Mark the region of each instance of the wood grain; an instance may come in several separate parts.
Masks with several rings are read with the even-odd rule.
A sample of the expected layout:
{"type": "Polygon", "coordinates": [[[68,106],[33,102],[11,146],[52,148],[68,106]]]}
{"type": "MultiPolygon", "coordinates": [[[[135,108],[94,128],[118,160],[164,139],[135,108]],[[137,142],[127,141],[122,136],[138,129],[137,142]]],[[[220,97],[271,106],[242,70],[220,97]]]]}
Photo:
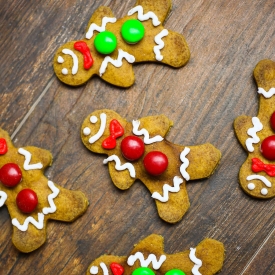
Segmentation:
{"type": "Polygon", "coordinates": [[[173,7],[165,26],[184,35],[191,49],[191,60],[184,68],[176,69],[151,63],[134,66],[136,82],[130,89],[116,88],[95,77],[82,87],[72,88],[60,83],[53,74],[52,61],[55,50],[65,42],[83,37],[86,25],[95,9],[101,5],[110,6],[117,17],[123,16],[135,4],[135,0],[125,1],[98,0],[94,1],[77,0],[63,1],[29,1],[25,0],[7,1],[0,0],[1,67],[0,76],[0,126],[13,135],[15,146],[33,145],[50,150],[54,157],[53,166],[47,170],[47,176],[63,187],[82,190],[89,197],[90,205],[85,215],[72,224],[49,222],[47,243],[38,250],[27,255],[18,252],[11,243],[11,223],[6,207],[0,208],[0,274],[85,274],[87,268],[93,260],[103,254],[126,255],[139,240],[152,233],[162,234],[165,238],[166,252],[171,253],[187,249],[208,236],[224,242],[226,249],[226,260],[221,274],[275,274],[274,237],[274,200],[263,201],[253,199],[243,193],[238,184],[238,171],[246,156],[234,135],[232,124],[235,118],[241,114],[256,115],[258,107],[257,89],[252,76],[252,71],[259,60],[266,58],[275,60],[274,1],[270,0],[249,1],[233,0],[210,1],[202,0],[173,0],[173,7]],[[160,220],[149,193],[141,182],[136,182],[128,191],[118,191],[112,183],[106,167],[102,164],[103,156],[93,154],[82,146],[79,132],[83,119],[94,109],[111,108],[128,120],[163,113],[175,122],[168,136],[169,141],[184,145],[192,145],[210,142],[222,151],[222,160],[215,174],[207,180],[190,182],[187,185],[191,206],[183,220],[175,225],[170,225],[160,220]]]}

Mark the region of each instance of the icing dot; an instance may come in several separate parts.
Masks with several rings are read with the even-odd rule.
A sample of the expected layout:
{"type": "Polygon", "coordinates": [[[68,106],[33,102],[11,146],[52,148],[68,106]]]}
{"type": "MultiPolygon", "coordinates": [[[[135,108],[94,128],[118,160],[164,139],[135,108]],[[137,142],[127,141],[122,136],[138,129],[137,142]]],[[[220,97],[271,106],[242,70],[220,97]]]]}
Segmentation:
{"type": "Polygon", "coordinates": [[[90,269],[90,273],[96,275],[94,274],[98,274],[98,267],[96,266],[92,266],[90,269]]]}
{"type": "Polygon", "coordinates": [[[268,190],[265,188],[264,187],[261,191],[262,196],[263,195],[267,195],[268,194],[268,190]]]}
{"type": "Polygon", "coordinates": [[[131,274],[134,275],[155,275],[153,271],[150,269],[146,267],[140,267],[136,269],[135,269],[133,273],[131,274]]]}
{"type": "Polygon", "coordinates": [[[83,134],[86,136],[90,135],[91,132],[90,128],[86,127],[83,129],[83,134]]]}
{"type": "Polygon", "coordinates": [[[111,32],[107,31],[103,31],[97,35],[94,41],[94,44],[97,51],[102,54],[109,54],[113,52],[116,49],[117,45],[117,39],[115,35],[111,32]]]}
{"type": "Polygon", "coordinates": [[[253,183],[249,183],[247,187],[248,187],[249,190],[254,190],[255,188],[255,184],[253,183]]]}
{"type": "Polygon", "coordinates": [[[24,213],[30,213],[34,211],[37,206],[38,202],[38,198],[36,194],[33,190],[29,189],[22,189],[18,194],[16,198],[16,203],[19,209],[24,213]]]}
{"type": "Polygon", "coordinates": [[[64,68],[62,70],[62,74],[65,75],[69,74],[68,73],[68,69],[64,68]]]}
{"type": "Polygon", "coordinates": [[[130,19],[132,20],[127,20],[122,26],[121,30],[121,34],[123,38],[126,42],[130,44],[134,44],[138,42],[144,37],[145,29],[141,22],[140,21],[135,19],[130,19]]]}
{"type": "Polygon", "coordinates": [[[65,61],[64,60],[61,56],[58,56],[57,62],[61,64],[65,61]]]}
{"type": "Polygon", "coordinates": [[[94,124],[94,122],[95,124],[98,120],[96,116],[91,116],[90,118],[90,122],[94,124]]]}

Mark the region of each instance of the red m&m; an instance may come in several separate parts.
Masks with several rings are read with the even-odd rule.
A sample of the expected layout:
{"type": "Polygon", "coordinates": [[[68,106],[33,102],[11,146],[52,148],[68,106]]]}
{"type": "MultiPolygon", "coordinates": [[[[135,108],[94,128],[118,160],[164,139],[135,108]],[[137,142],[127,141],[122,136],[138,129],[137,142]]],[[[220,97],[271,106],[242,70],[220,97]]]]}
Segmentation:
{"type": "Polygon", "coordinates": [[[166,155],[161,152],[157,151],[151,151],[153,152],[149,152],[145,157],[143,161],[144,165],[145,168],[148,173],[154,176],[158,176],[165,172],[166,168],[167,170],[168,163],[168,159],[166,155]]]}
{"type": "Polygon", "coordinates": [[[271,116],[270,123],[273,130],[275,131],[275,111],[271,116]]]}
{"type": "Polygon", "coordinates": [[[138,160],[143,154],[145,149],[144,143],[139,137],[133,136],[128,136],[124,138],[121,143],[121,150],[123,155],[127,160],[132,161],[138,160]]]}
{"type": "Polygon", "coordinates": [[[266,159],[271,160],[275,160],[275,134],[264,139],[261,145],[260,149],[262,154],[266,159]]]}
{"type": "Polygon", "coordinates": [[[22,177],[22,173],[20,168],[17,164],[13,163],[6,163],[0,170],[0,180],[4,186],[5,185],[7,187],[13,187],[15,186],[21,181],[22,177]]]}
{"type": "Polygon", "coordinates": [[[38,202],[38,198],[36,194],[33,190],[29,189],[24,189],[20,191],[17,196],[16,201],[18,208],[24,213],[30,213],[34,211],[37,206],[38,202]]]}

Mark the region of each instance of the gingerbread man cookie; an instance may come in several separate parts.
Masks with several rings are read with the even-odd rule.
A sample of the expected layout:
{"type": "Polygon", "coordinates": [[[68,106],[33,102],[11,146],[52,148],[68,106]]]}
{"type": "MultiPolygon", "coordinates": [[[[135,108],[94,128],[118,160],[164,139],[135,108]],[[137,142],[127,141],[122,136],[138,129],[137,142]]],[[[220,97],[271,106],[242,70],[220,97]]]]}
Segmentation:
{"type": "Polygon", "coordinates": [[[258,86],[259,102],[259,108],[258,115],[254,117],[251,117],[243,115],[237,118],[234,123],[234,127],[236,135],[244,149],[248,152],[248,157],[240,169],[239,176],[240,185],[245,192],[253,197],[265,199],[275,197],[275,113],[275,63],[270,60],[261,60],[256,66],[254,70],[254,77],[258,86]]]}
{"type": "Polygon", "coordinates": [[[46,178],[43,174],[45,168],[51,165],[52,161],[52,156],[50,152],[36,147],[26,147],[18,149],[14,147],[8,133],[4,131],[0,127],[0,207],[6,204],[10,215],[13,228],[12,240],[17,249],[23,252],[27,253],[37,249],[46,241],[46,226],[49,219],[71,222],[80,216],[86,211],[88,204],[88,200],[82,192],[66,190],[46,178]]]}
{"type": "Polygon", "coordinates": [[[115,18],[110,8],[102,6],[97,9],[89,21],[85,34],[85,38],[79,41],[72,41],[65,44],[60,47],[55,54],[53,64],[56,75],[63,82],[69,85],[76,86],[81,85],[89,80],[93,75],[97,75],[107,82],[120,87],[129,87],[134,83],[135,79],[134,72],[132,67],[133,63],[149,61],[160,62],[175,67],[180,67],[186,64],[190,58],[190,54],[188,46],[183,36],[175,32],[165,29],[162,25],[167,17],[172,5],[171,0],[138,0],[135,7],[128,11],[126,16],[120,19],[115,18]]]}
{"type": "Polygon", "coordinates": [[[156,202],[158,212],[160,217],[167,222],[172,223],[178,222],[182,217],[189,207],[189,201],[186,186],[186,181],[209,177],[214,171],[221,157],[220,151],[210,144],[206,144],[194,146],[183,146],[174,144],[164,139],[173,123],[164,115],[147,117],[128,122],[115,112],[110,110],[96,110],[84,120],[81,131],[81,137],[84,144],[92,152],[104,154],[109,156],[102,162],[109,165],[109,170],[113,183],[119,188],[123,190],[130,188],[137,178],[144,183],[151,193],[156,202]]]}
{"type": "Polygon", "coordinates": [[[92,262],[85,275],[132,275],[203,275],[211,275],[215,274],[221,270],[224,262],[224,247],[221,242],[211,239],[206,239],[199,243],[196,248],[190,248],[189,250],[169,255],[164,252],[164,241],[162,236],[153,234],[138,243],[131,252],[128,257],[124,257],[109,255],[104,255],[92,262]]]}

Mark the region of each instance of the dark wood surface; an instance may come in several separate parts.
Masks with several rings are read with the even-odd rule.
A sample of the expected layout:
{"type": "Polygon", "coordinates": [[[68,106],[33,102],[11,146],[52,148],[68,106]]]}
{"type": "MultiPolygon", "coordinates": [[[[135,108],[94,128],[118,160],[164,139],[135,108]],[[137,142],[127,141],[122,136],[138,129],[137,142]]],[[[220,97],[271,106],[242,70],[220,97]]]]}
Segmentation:
{"type": "Polygon", "coordinates": [[[82,87],[72,88],[60,83],[53,73],[52,60],[56,49],[67,41],[81,39],[91,15],[99,5],[110,6],[116,16],[121,17],[135,4],[135,0],[126,1],[95,0],[44,1],[24,0],[8,1],[0,0],[0,64],[0,126],[11,134],[16,146],[32,145],[50,150],[55,158],[53,164],[46,173],[50,179],[66,188],[83,190],[91,202],[86,214],[72,224],[49,222],[47,243],[31,254],[22,254],[15,249],[11,241],[12,227],[10,218],[6,207],[0,208],[0,274],[85,274],[88,266],[94,259],[103,254],[127,255],[134,244],[151,233],[162,234],[165,238],[166,252],[172,253],[193,247],[204,238],[211,237],[223,242],[226,249],[226,258],[221,274],[260,275],[275,275],[275,246],[274,199],[264,201],[253,199],[243,193],[238,184],[238,171],[246,156],[234,135],[232,124],[234,119],[241,114],[253,116],[257,114],[258,106],[257,89],[251,73],[259,60],[267,58],[275,60],[275,2],[271,0],[250,1],[246,0],[222,0],[218,1],[194,0],[173,0],[173,7],[165,26],[183,34],[191,48],[191,61],[182,69],[173,69],[167,66],[152,64],[135,65],[136,83],[129,89],[116,88],[95,77],[82,87]],[[191,206],[181,222],[174,225],[167,224],[158,217],[154,203],[144,185],[137,181],[128,191],[120,191],[112,184],[107,169],[102,163],[104,156],[96,155],[85,149],[80,140],[80,127],[84,118],[94,110],[104,108],[113,109],[128,120],[163,113],[175,122],[168,136],[170,141],[184,145],[192,145],[210,142],[222,151],[222,160],[214,175],[206,180],[187,183],[191,206]]]}

